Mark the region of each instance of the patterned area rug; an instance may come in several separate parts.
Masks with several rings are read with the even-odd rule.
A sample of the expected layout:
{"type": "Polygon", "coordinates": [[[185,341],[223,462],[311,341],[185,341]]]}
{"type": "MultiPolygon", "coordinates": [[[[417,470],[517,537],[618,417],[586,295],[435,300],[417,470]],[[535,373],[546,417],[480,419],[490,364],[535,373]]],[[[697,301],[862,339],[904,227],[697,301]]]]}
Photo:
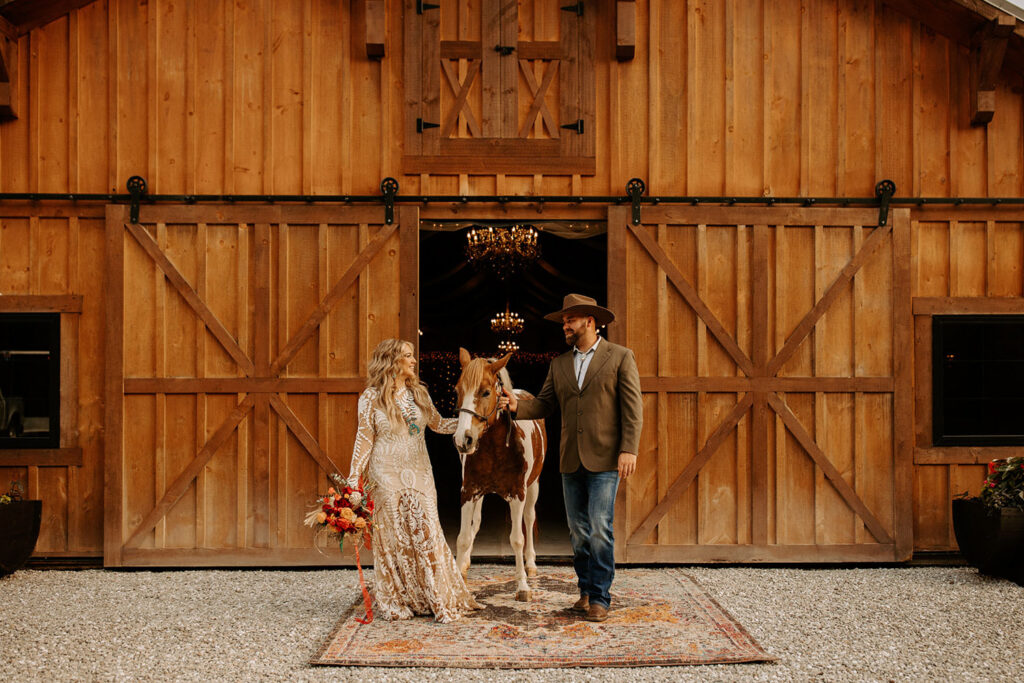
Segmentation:
{"type": "Polygon", "coordinates": [[[469,584],[475,598],[487,607],[450,624],[437,624],[428,616],[394,623],[378,619],[365,626],[355,620],[364,613],[361,596],[343,617],[310,662],[315,665],[482,668],[615,667],[711,664],[774,661],[757,642],[689,576],[676,569],[619,569],[616,574],[609,617],[605,622],[591,623],[567,609],[578,596],[575,577],[571,568],[540,567],[539,576],[530,580],[534,600],[528,603],[516,602],[512,567],[470,569],[469,584]]]}

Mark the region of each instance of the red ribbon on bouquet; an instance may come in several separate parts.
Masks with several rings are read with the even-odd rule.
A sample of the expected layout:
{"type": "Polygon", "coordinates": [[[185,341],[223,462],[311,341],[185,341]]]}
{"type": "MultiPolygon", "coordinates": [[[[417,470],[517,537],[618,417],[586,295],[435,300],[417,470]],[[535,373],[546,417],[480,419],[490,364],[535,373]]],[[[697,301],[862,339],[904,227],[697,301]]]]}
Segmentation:
{"type": "MultiPolygon", "coordinates": [[[[372,608],[372,601],[366,585],[359,556],[359,542],[354,542],[355,551],[355,555],[360,585],[364,600],[365,610],[365,614],[364,618],[356,618],[356,621],[361,624],[369,624],[374,620],[374,616],[372,608]]],[[[339,543],[340,549],[343,545],[344,535],[339,543]]]]}

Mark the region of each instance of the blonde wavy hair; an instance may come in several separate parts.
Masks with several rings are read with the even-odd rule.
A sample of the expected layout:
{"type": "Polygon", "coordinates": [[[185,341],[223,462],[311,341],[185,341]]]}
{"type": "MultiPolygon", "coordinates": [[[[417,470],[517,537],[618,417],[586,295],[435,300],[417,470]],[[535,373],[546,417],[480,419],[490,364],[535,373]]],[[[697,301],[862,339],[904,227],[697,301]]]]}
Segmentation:
{"type": "MultiPolygon", "coordinates": [[[[373,406],[384,412],[396,433],[407,428],[398,406],[393,397],[397,386],[398,364],[406,347],[414,348],[411,342],[395,338],[382,340],[375,349],[367,366],[367,388],[376,389],[376,395],[373,400],[373,406]]],[[[419,380],[418,375],[405,381],[405,386],[412,394],[415,402],[425,419],[429,419],[431,402],[425,385],[419,380]]]]}

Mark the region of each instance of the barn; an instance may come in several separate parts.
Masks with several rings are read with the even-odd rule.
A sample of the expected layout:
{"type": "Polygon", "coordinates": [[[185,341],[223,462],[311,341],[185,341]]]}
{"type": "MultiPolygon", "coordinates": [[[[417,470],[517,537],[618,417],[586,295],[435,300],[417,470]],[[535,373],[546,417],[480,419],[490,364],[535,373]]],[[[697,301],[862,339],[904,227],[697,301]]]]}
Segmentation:
{"type": "MultiPolygon", "coordinates": [[[[955,493],[979,488],[989,459],[1022,454],[1024,264],[1024,12],[1009,2],[972,0],[435,0],[0,0],[0,391],[25,403],[25,419],[0,436],[0,483],[19,479],[44,508],[37,557],[99,561],[108,567],[319,565],[339,561],[315,548],[301,520],[328,472],[347,469],[366,360],[380,338],[416,339],[423,353],[457,352],[451,324],[464,336],[512,299],[535,332],[569,288],[587,290],[619,315],[606,334],[636,351],[646,414],[637,474],[621,487],[616,516],[619,560],[626,563],[895,562],[955,551],[949,504],[955,493]],[[535,225],[548,252],[547,269],[502,288],[479,272],[460,282],[464,296],[437,302],[447,268],[463,267],[460,230],[535,225]]],[[[539,334],[520,347],[524,359],[558,351],[559,339],[539,334]]]]}

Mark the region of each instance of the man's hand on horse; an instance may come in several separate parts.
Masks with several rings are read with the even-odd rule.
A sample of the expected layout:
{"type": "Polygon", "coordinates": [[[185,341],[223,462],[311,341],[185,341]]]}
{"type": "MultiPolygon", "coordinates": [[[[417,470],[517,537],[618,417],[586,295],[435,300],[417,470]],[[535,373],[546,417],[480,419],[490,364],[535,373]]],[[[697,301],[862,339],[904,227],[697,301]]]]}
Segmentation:
{"type": "Polygon", "coordinates": [[[637,458],[636,454],[624,452],[620,452],[618,459],[618,470],[620,478],[625,479],[634,473],[636,469],[636,464],[637,458]]]}
{"type": "Polygon", "coordinates": [[[518,399],[503,386],[502,385],[501,390],[503,395],[498,398],[498,408],[501,410],[509,409],[511,413],[517,413],[518,399]]]}

